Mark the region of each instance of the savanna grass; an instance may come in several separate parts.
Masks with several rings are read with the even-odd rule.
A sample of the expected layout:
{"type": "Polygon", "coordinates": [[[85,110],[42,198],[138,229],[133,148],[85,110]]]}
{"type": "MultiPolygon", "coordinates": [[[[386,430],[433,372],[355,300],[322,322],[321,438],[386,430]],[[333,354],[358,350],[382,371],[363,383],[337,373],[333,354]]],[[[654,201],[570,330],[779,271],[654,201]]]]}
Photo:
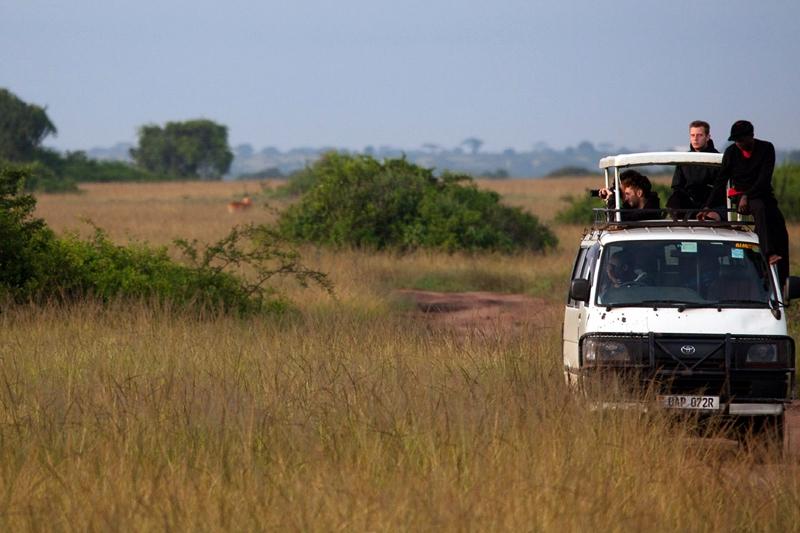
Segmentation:
{"type": "Polygon", "coordinates": [[[549,327],[531,323],[517,334],[479,333],[465,337],[434,329],[408,316],[387,314],[365,317],[343,311],[322,310],[278,321],[189,316],[153,305],[105,307],[90,303],[72,308],[14,308],[1,314],[2,370],[0,377],[0,487],[0,525],[5,529],[333,529],[541,529],[788,530],[800,519],[798,465],[758,464],[752,453],[691,438],[690,425],[675,423],[662,415],[625,411],[595,411],[563,385],[554,312],[544,318],[549,327]]]}
{"type": "MultiPolygon", "coordinates": [[[[546,255],[476,256],[422,253],[405,256],[308,248],[302,252],[307,265],[331,274],[337,298],[282,282],[277,287],[297,304],[298,312],[278,317],[240,319],[232,316],[185,313],[152,302],[104,305],[89,301],[67,308],[49,306],[4,308],[0,315],[0,528],[7,530],[264,530],[360,530],[731,531],[791,531],[800,523],[800,464],[781,458],[771,443],[742,446],[722,437],[715,419],[698,429],[695,419],[673,419],[658,411],[597,410],[564,385],[561,361],[561,304],[581,227],[558,226],[561,248],[546,255]],[[519,329],[485,328],[466,335],[436,327],[392,301],[392,289],[417,285],[421,288],[513,290],[543,297],[548,304],[538,316],[521,317],[519,329]],[[542,278],[551,285],[535,289],[542,278]]],[[[164,184],[131,187],[94,185],[66,205],[40,197],[38,213],[57,229],[71,226],[80,212],[121,240],[128,236],[164,245],[177,236],[214,241],[240,220],[268,220],[271,214],[254,209],[240,217],[224,213],[225,202],[241,191],[242,184],[164,184]]],[[[581,184],[515,182],[491,182],[491,186],[508,188],[513,201],[549,220],[558,210],[559,198],[581,184]]],[[[791,227],[791,244],[798,242],[798,227],[791,227]]]]}

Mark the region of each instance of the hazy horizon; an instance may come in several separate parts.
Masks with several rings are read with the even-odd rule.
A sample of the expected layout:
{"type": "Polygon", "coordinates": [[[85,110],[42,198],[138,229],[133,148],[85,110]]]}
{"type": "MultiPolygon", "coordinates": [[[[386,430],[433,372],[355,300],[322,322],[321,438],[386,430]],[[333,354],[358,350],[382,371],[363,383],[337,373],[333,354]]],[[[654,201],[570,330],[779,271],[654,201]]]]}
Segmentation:
{"type": "Polygon", "coordinates": [[[754,122],[757,136],[785,149],[800,147],[800,111],[795,103],[800,87],[800,70],[793,67],[796,21],[800,19],[800,3],[784,0],[757,5],[739,0],[648,5],[632,0],[557,3],[514,0],[490,5],[472,0],[460,3],[411,0],[398,5],[364,0],[346,0],[334,4],[316,0],[282,3],[188,1],[156,2],[151,0],[59,3],[36,0],[6,3],[0,10],[0,83],[26,101],[45,106],[60,133],[45,143],[63,150],[88,149],[135,141],[138,126],[204,117],[228,126],[230,143],[282,149],[328,146],[362,151],[367,145],[415,149],[429,142],[452,148],[469,136],[484,140],[484,151],[528,150],[541,141],[556,149],[588,142],[649,149],[687,145],[687,122],[696,119],[709,120],[716,143],[723,146],[731,122],[744,117],[754,122]]]}

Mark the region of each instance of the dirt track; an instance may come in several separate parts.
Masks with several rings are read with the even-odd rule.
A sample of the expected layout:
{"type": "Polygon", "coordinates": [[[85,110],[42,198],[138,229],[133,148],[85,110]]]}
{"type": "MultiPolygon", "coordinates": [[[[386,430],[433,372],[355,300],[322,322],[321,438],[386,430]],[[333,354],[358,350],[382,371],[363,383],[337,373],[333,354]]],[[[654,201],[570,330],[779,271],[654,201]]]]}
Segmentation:
{"type": "Polygon", "coordinates": [[[400,290],[396,292],[403,298],[413,302],[417,311],[421,313],[433,325],[447,327],[463,333],[484,332],[513,331],[527,324],[552,325],[543,323],[543,315],[547,315],[547,320],[552,320],[549,313],[554,307],[543,299],[517,294],[507,294],[488,292],[474,292],[452,293],[412,290],[400,290]]]}

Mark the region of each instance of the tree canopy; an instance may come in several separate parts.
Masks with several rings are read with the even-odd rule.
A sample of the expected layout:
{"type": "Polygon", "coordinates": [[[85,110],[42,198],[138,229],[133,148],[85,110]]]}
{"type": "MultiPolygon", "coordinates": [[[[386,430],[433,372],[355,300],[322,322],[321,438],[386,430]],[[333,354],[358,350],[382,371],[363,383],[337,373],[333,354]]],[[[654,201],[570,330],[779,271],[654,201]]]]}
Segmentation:
{"type": "Polygon", "coordinates": [[[47,115],[45,108],[32,104],[28,104],[6,89],[0,87],[0,159],[16,162],[24,162],[31,161],[36,157],[36,152],[44,138],[51,134],[55,134],[57,130],[47,115]]]}
{"type": "Polygon", "coordinates": [[[209,120],[200,119],[181,122],[168,122],[163,128],[152,124],[141,127],[139,131],[139,146],[131,150],[131,155],[138,166],[150,172],[186,178],[218,178],[228,172],[233,158],[233,154],[228,144],[227,127],[217,124],[209,120]]]}

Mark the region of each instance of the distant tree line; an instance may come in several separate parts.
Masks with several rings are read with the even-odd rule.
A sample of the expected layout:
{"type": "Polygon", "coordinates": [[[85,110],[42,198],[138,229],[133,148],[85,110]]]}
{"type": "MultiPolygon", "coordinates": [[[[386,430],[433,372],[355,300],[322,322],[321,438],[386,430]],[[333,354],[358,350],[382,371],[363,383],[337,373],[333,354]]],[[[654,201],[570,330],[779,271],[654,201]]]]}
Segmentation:
{"type": "Polygon", "coordinates": [[[229,171],[234,156],[228,145],[226,127],[205,119],[168,123],[162,128],[156,125],[146,125],[139,129],[139,146],[130,150],[134,164],[118,161],[100,161],[90,158],[82,151],[62,153],[42,146],[43,141],[49,136],[57,133],[57,128],[48,116],[45,108],[24,101],[7,89],[0,88],[0,167],[24,168],[26,190],[63,191],[75,191],[77,182],[148,181],[183,179],[219,179],[229,171]]]}

